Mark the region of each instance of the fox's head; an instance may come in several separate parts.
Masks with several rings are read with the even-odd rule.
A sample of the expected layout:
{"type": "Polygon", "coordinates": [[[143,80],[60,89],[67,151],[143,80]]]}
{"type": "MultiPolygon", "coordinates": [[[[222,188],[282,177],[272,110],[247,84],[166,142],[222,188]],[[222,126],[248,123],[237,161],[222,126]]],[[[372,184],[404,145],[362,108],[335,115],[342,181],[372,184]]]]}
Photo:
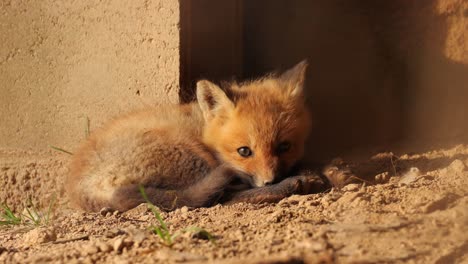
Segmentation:
{"type": "Polygon", "coordinates": [[[272,183],[288,172],[303,156],[305,142],[310,124],[309,113],[305,105],[304,96],[304,81],[307,64],[304,60],[291,69],[278,76],[269,76],[252,82],[241,84],[232,84],[224,90],[209,81],[204,80],[197,82],[197,96],[205,121],[203,136],[204,142],[217,152],[221,160],[230,166],[248,175],[247,179],[251,185],[259,187],[272,183]]]}

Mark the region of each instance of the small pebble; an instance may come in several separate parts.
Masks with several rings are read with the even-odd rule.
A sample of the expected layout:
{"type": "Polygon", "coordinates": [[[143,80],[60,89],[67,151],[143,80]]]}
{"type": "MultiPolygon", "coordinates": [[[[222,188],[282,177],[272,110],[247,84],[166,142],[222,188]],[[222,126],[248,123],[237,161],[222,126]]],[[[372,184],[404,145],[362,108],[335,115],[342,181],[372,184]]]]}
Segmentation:
{"type": "Polygon", "coordinates": [[[83,255],[92,255],[98,252],[99,251],[98,247],[94,244],[86,244],[82,247],[81,251],[83,255]]]}
{"type": "Polygon", "coordinates": [[[99,241],[101,242],[97,242],[96,245],[101,252],[107,253],[112,251],[113,250],[113,246],[112,248],[108,243],[103,242],[99,241]]]}
{"type": "Polygon", "coordinates": [[[30,231],[24,235],[24,242],[26,246],[30,246],[43,243],[51,242],[56,240],[57,236],[54,228],[43,228],[39,227],[34,229],[30,231]]]}
{"type": "Polygon", "coordinates": [[[184,207],[180,208],[180,212],[184,214],[188,212],[189,210],[187,206],[182,206],[184,207]]]}
{"type": "Polygon", "coordinates": [[[411,167],[408,172],[403,175],[399,181],[399,183],[403,185],[407,185],[417,180],[420,175],[420,172],[418,168],[414,167],[411,167]]]}
{"type": "Polygon", "coordinates": [[[123,246],[123,238],[121,237],[119,238],[117,238],[113,243],[113,247],[114,251],[119,252],[122,250],[123,246]]]}
{"type": "Polygon", "coordinates": [[[359,184],[349,184],[345,186],[341,189],[344,191],[354,192],[359,190],[360,186],[359,184]]]}
{"type": "Polygon", "coordinates": [[[389,178],[390,180],[389,173],[390,172],[382,172],[384,173],[377,174],[374,178],[377,183],[384,183],[388,182],[389,178]]]}

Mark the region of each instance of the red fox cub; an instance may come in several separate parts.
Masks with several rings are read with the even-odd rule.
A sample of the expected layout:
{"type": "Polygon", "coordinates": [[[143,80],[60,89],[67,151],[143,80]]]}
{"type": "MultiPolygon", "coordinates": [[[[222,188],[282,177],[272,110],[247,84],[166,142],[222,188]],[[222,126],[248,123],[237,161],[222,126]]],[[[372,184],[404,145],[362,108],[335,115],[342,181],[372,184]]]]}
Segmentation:
{"type": "Polygon", "coordinates": [[[197,102],[185,105],[174,105],[141,111],[118,118],[91,134],[74,155],[69,175],[66,182],[66,188],[72,203],[85,210],[96,211],[106,207],[122,211],[135,207],[144,201],[138,186],[143,186],[150,201],[163,209],[170,210],[181,206],[196,207],[209,206],[222,200],[229,202],[272,202],[296,193],[307,193],[324,184],[318,176],[297,176],[283,179],[302,157],[311,119],[305,105],[303,88],[307,63],[303,61],[279,76],[271,75],[258,80],[241,84],[234,83],[224,90],[205,79],[197,83],[197,102]],[[230,193],[226,193],[234,179],[239,179],[253,188],[230,193]]]}

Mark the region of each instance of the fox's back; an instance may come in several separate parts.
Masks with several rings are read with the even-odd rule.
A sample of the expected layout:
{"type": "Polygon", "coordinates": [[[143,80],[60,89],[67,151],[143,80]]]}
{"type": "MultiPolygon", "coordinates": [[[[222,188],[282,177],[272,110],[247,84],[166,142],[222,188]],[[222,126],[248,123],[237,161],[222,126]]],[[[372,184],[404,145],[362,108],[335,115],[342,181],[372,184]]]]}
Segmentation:
{"type": "Polygon", "coordinates": [[[196,104],[180,106],[170,106],[136,112],[114,120],[92,134],[74,155],[69,176],[67,183],[70,197],[82,207],[89,207],[88,204],[96,204],[96,207],[103,207],[102,201],[111,200],[117,187],[135,184],[150,184],[162,188],[177,189],[188,185],[207,174],[217,163],[214,157],[201,141],[203,118],[196,104]],[[83,201],[84,197],[91,197],[83,201]]]}

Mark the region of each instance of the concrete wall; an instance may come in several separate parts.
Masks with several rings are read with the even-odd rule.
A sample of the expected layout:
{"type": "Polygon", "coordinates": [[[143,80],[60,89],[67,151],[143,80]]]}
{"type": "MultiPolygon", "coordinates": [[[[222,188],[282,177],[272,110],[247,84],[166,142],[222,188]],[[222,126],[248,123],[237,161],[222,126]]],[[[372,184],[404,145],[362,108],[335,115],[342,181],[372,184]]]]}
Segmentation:
{"type": "Polygon", "coordinates": [[[86,125],[88,117],[92,129],[98,126],[107,119],[117,114],[157,103],[178,102],[179,83],[179,1],[169,0],[66,1],[56,0],[47,0],[35,1],[0,1],[0,148],[44,150],[53,145],[72,150],[85,135],[86,125]]]}
{"type": "Polygon", "coordinates": [[[260,0],[256,1],[245,1],[244,45],[244,77],[255,77],[269,71],[288,67],[305,58],[309,58],[310,66],[308,74],[308,97],[313,114],[314,129],[308,149],[309,157],[321,159],[350,153],[363,148],[395,149],[396,142],[406,141],[407,151],[411,151],[414,144],[434,147],[435,142],[468,138],[468,0],[386,0],[382,1],[364,0],[349,1],[341,0],[279,0],[273,1],[260,0]]]}

